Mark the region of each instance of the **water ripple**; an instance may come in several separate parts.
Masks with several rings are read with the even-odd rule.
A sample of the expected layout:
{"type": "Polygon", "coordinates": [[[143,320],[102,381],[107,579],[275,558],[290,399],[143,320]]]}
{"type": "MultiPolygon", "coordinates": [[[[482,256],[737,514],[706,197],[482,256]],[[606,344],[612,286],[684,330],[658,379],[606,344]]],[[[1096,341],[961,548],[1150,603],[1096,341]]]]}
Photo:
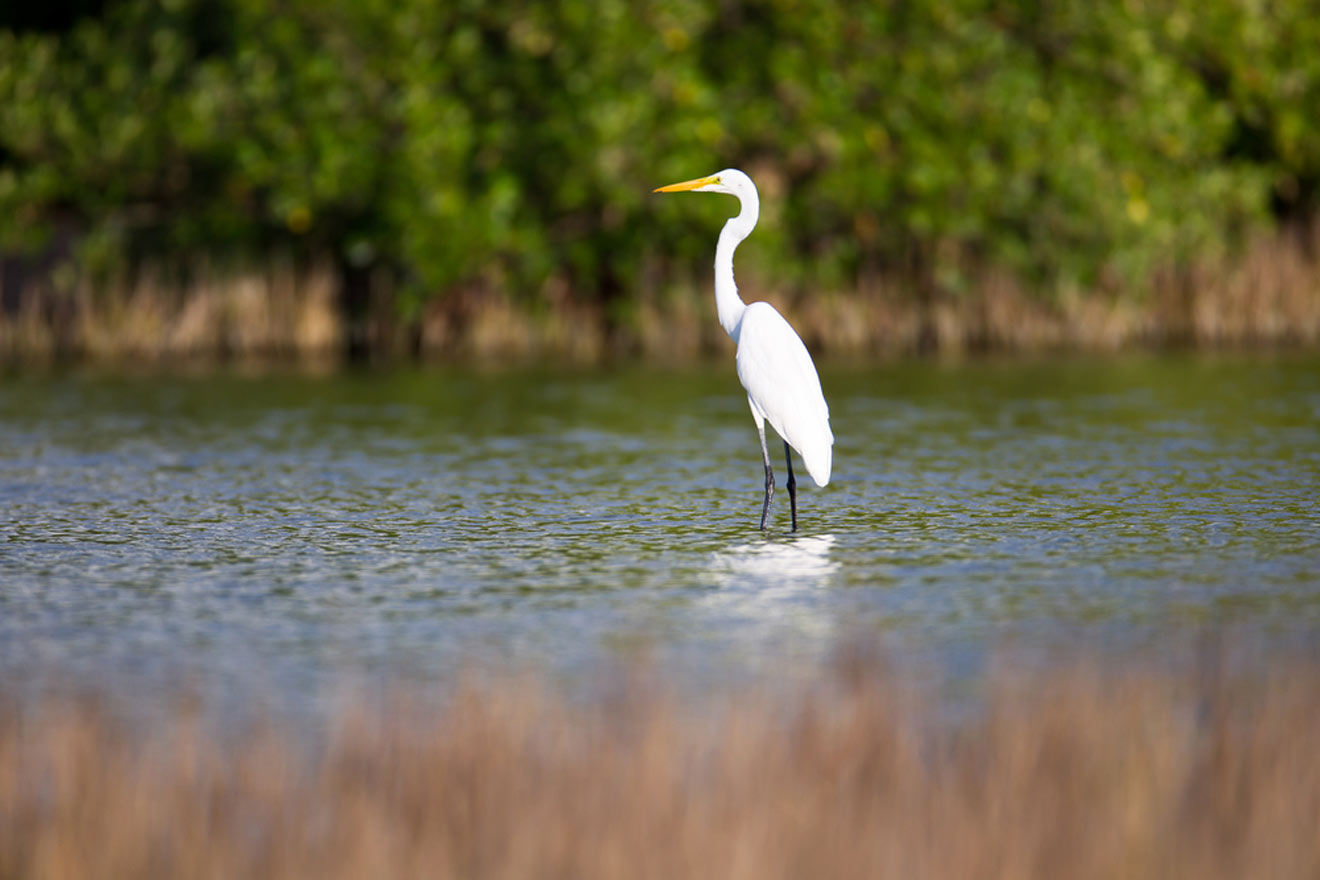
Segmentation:
{"type": "Polygon", "coordinates": [[[770,534],[757,534],[761,473],[756,438],[735,381],[717,368],[672,373],[404,372],[333,377],[51,378],[15,381],[0,391],[0,665],[12,679],[39,673],[107,678],[145,688],[183,672],[234,690],[259,680],[296,696],[348,672],[442,678],[469,664],[525,664],[572,673],[605,658],[644,652],[702,680],[817,663],[846,635],[882,633],[945,655],[1007,636],[1066,642],[1080,632],[1151,632],[1221,621],[1311,633],[1320,629],[1320,370],[1313,361],[1174,358],[1135,362],[971,365],[906,364],[824,372],[838,438],[835,481],[823,491],[802,480],[799,536],[786,533],[786,493],[779,491],[770,534]]]}

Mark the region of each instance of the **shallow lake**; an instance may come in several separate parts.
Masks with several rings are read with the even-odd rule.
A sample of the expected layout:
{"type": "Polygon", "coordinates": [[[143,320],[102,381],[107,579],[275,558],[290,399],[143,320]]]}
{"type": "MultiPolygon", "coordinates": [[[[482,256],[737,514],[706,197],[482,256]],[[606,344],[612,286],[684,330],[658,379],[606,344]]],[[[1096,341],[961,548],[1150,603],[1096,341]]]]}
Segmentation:
{"type": "Polygon", "coordinates": [[[786,492],[777,492],[768,534],[758,532],[762,476],[758,440],[730,360],[687,368],[362,370],[316,375],[296,372],[7,376],[0,385],[0,680],[26,687],[70,682],[141,695],[145,701],[180,681],[233,697],[256,689],[309,707],[348,680],[450,682],[459,671],[537,670],[572,681],[615,660],[643,657],[673,680],[707,688],[761,676],[792,680],[827,660],[843,640],[882,642],[897,654],[965,666],[1000,644],[1052,649],[1082,641],[1120,651],[1190,632],[1244,630],[1263,645],[1313,642],[1320,630],[1320,362],[1315,357],[1160,355],[1122,358],[827,366],[821,371],[837,439],[833,482],[818,490],[799,466],[800,531],[789,533],[786,492]]]}

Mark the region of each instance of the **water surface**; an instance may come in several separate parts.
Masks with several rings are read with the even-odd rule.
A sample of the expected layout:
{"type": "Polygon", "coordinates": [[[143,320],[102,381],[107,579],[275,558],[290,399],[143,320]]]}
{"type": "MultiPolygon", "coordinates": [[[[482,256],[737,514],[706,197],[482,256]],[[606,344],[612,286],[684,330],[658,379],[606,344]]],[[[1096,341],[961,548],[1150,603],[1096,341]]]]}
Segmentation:
{"type": "Polygon", "coordinates": [[[762,474],[757,437],[730,362],[677,370],[631,367],[587,371],[418,369],[335,373],[8,376],[0,390],[0,674],[9,681],[73,680],[147,695],[178,679],[233,694],[256,688],[312,702],[347,677],[447,682],[461,669],[539,669],[571,680],[614,659],[645,656],[674,678],[708,688],[756,675],[793,679],[830,656],[841,639],[880,639],[900,653],[957,662],[997,643],[1064,646],[1080,638],[1121,648],[1182,632],[1231,627],[1287,642],[1320,634],[1320,362],[1312,358],[1162,356],[1104,360],[895,364],[822,370],[837,439],[833,482],[818,490],[800,469],[800,532],[790,535],[782,490],[768,535],[757,532],[762,474]]]}

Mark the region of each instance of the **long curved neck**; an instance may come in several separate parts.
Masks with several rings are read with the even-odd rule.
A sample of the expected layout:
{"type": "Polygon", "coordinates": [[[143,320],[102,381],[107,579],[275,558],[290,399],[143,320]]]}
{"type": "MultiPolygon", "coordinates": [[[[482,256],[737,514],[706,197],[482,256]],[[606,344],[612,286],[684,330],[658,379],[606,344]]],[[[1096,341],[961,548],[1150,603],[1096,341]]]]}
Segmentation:
{"type": "Polygon", "coordinates": [[[720,324],[736,343],[739,325],[746,306],[738,294],[733,272],[733,254],[739,244],[748,236],[755,226],[759,215],[759,199],[754,191],[749,195],[740,193],[741,212],[726,222],[718,239],[715,262],[715,290],[717,313],[720,324]]]}

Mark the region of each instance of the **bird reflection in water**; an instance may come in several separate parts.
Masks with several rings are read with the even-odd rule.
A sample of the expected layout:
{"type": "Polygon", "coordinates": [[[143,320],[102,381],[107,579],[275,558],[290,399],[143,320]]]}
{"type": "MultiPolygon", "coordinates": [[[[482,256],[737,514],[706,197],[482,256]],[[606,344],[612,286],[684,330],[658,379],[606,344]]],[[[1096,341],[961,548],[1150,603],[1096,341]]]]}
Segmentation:
{"type": "Polygon", "coordinates": [[[830,558],[830,552],[836,540],[833,534],[796,537],[786,542],[768,541],[738,545],[716,553],[711,568],[720,586],[755,590],[763,598],[788,597],[829,584],[831,576],[839,569],[839,563],[830,558]]]}
{"type": "Polygon", "coordinates": [[[840,620],[830,607],[828,589],[841,565],[831,558],[835,535],[799,536],[785,542],[768,541],[735,545],[714,554],[709,568],[715,589],[702,596],[698,603],[720,632],[727,649],[757,655],[773,644],[775,657],[779,661],[790,655],[803,657],[817,653],[831,642],[840,620]]]}

